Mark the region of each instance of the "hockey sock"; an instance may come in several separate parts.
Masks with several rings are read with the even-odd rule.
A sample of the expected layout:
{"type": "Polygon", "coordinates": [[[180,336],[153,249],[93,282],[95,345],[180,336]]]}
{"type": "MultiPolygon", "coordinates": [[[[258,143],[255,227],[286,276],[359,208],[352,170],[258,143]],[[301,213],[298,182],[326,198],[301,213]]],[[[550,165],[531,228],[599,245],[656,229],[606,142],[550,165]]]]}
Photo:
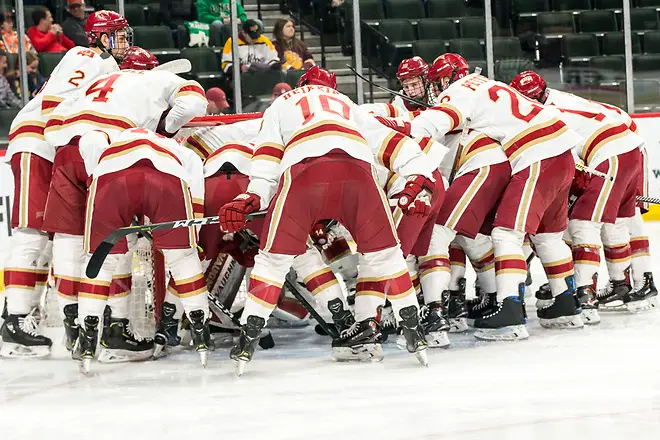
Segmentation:
{"type": "Polygon", "coordinates": [[[45,295],[47,287],[49,273],[53,255],[53,244],[52,240],[49,240],[46,245],[37,263],[37,278],[31,301],[31,307],[36,307],[40,305],[42,296],[45,295]]]}
{"type": "Polygon", "coordinates": [[[35,268],[48,242],[48,235],[36,230],[27,228],[17,228],[12,231],[9,253],[4,270],[4,283],[8,314],[26,314],[30,312],[33,294],[39,277],[38,272],[35,268]]]}
{"type": "Polygon", "coordinates": [[[495,227],[492,232],[491,236],[494,248],[496,281],[497,291],[497,298],[500,303],[507,297],[519,295],[519,285],[525,282],[527,274],[527,267],[523,252],[523,242],[525,233],[523,232],[501,227],[495,227]]]}
{"type": "Polygon", "coordinates": [[[178,296],[176,296],[176,292],[175,285],[172,279],[170,277],[170,281],[168,285],[167,289],[165,293],[164,302],[175,305],[176,310],[173,316],[173,319],[180,320],[184,312],[184,309],[178,296]]]}
{"type": "Polygon", "coordinates": [[[635,216],[629,222],[631,253],[631,260],[632,274],[635,286],[640,286],[644,284],[644,273],[648,273],[652,272],[649,240],[646,231],[646,227],[642,218],[640,209],[636,208],[635,216]]]}
{"type": "Polygon", "coordinates": [[[461,244],[472,264],[475,270],[480,289],[484,292],[491,293],[496,292],[497,288],[496,282],[494,250],[491,238],[482,234],[478,234],[474,239],[462,236],[457,236],[456,240],[461,244]]]}
{"type": "Polygon", "coordinates": [[[537,254],[542,263],[551,288],[552,295],[555,296],[559,295],[567,290],[566,278],[574,274],[574,264],[571,249],[563,242],[563,231],[556,233],[543,233],[537,234],[531,237],[533,243],[537,254]]]}
{"type": "Polygon", "coordinates": [[[241,317],[241,324],[245,325],[249,316],[258,316],[267,320],[278,301],[285,278],[294,260],[294,256],[290,255],[276,254],[264,251],[260,251],[255,257],[255,265],[250,274],[248,289],[248,296],[241,317]]]}
{"type": "Polygon", "coordinates": [[[63,314],[64,307],[78,302],[78,294],[81,276],[83,276],[85,257],[85,253],[83,249],[84,241],[84,236],[56,233],[53,238],[52,255],[55,284],[58,295],[58,304],[63,314]]]}
{"type": "MultiPolygon", "coordinates": [[[[78,296],[78,318],[80,323],[84,322],[85,317],[90,316],[98,316],[100,320],[103,320],[103,314],[107,301],[109,295],[112,276],[123,255],[117,254],[109,254],[106,258],[102,265],[96,279],[81,278],[78,296]]],[[[91,254],[85,257],[84,266],[89,260],[91,254]]]]}
{"type": "Polygon", "coordinates": [[[206,319],[210,314],[208,305],[206,281],[203,274],[200,260],[196,249],[190,248],[185,249],[163,249],[162,251],[165,257],[166,264],[175,283],[177,295],[180,299],[184,309],[187,314],[195,310],[202,310],[206,319]]]}
{"type": "Polygon", "coordinates": [[[615,280],[620,281],[626,279],[625,270],[630,267],[631,261],[631,256],[630,233],[628,228],[629,218],[617,218],[615,224],[603,224],[602,234],[601,234],[604,247],[604,253],[609,274],[611,280],[615,280]]]}
{"type": "Polygon", "coordinates": [[[293,261],[293,267],[298,275],[304,282],[308,291],[310,292],[323,308],[327,308],[328,302],[338,297],[343,303],[344,309],[348,308],[338,281],[331,269],[325,264],[319,251],[314,247],[310,247],[305,253],[296,257],[293,261]]]}
{"type": "Polygon", "coordinates": [[[415,290],[415,294],[418,295],[421,293],[421,286],[419,278],[417,257],[413,255],[408,255],[405,260],[407,265],[413,287],[415,290]]]}
{"type": "Polygon", "coordinates": [[[128,252],[121,257],[113,275],[109,293],[108,304],[111,309],[113,318],[128,318],[129,295],[132,287],[132,280],[131,273],[133,256],[132,252],[128,252]]]}
{"type": "Polygon", "coordinates": [[[576,287],[581,287],[593,284],[593,276],[597,273],[600,264],[601,234],[602,223],[580,220],[569,220],[569,230],[572,239],[573,247],[572,251],[573,255],[576,287]]]}
{"type": "Polygon", "coordinates": [[[442,225],[434,225],[427,255],[418,258],[419,264],[420,281],[424,298],[424,302],[428,304],[435,301],[441,301],[443,291],[448,290],[451,274],[451,267],[449,259],[449,247],[456,235],[454,231],[442,225]]]}

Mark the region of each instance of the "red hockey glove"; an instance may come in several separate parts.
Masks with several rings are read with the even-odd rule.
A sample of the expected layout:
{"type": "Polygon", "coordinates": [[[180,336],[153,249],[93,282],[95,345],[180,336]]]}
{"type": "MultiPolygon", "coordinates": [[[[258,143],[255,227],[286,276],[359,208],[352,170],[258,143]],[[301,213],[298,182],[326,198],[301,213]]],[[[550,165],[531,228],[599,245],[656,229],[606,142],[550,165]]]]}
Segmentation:
{"type": "Polygon", "coordinates": [[[582,195],[590,183],[593,176],[589,173],[576,169],[570,192],[574,196],[578,197],[582,195]]]}
{"type": "Polygon", "coordinates": [[[387,127],[407,136],[410,136],[411,130],[411,123],[389,118],[378,116],[374,117],[382,124],[387,127]]]}
{"type": "Polygon", "coordinates": [[[433,193],[434,183],[429,179],[422,175],[410,176],[404,188],[398,195],[398,205],[402,210],[405,215],[420,217],[428,216],[430,212],[430,201],[433,193]]]}
{"type": "Polygon", "coordinates": [[[316,245],[322,246],[328,243],[327,229],[325,222],[321,221],[316,223],[313,227],[310,233],[310,237],[316,245]]]}
{"type": "Polygon", "coordinates": [[[233,201],[226,204],[221,207],[219,213],[221,230],[230,233],[237,232],[245,227],[247,214],[255,212],[260,208],[260,198],[258,195],[249,193],[244,193],[237,196],[233,201]]]}

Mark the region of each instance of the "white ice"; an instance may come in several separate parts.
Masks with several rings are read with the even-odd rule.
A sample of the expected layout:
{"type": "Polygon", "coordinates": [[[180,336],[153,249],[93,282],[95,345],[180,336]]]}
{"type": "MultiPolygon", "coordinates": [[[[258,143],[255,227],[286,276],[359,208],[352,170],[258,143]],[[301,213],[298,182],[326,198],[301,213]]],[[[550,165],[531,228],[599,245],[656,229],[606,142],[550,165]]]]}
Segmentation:
{"type": "MultiPolygon", "coordinates": [[[[341,364],[330,360],[330,340],[314,333],[312,327],[273,331],[276,348],[257,352],[242,378],[235,378],[226,345],[211,354],[207,370],[201,370],[196,353],[180,349],[164,360],[132,364],[94,365],[95,377],[83,377],[59,343],[61,330],[57,330],[54,354],[47,360],[23,361],[0,359],[0,439],[40,440],[45,439],[244,439],[446,439],[559,440],[660,439],[660,315],[657,311],[638,314],[604,313],[601,325],[580,330],[547,330],[540,328],[533,309],[534,298],[528,298],[530,340],[514,343],[478,343],[470,333],[451,337],[451,349],[430,350],[430,368],[421,367],[414,357],[387,343],[385,361],[374,364],[341,364]]],[[[660,255],[660,224],[650,224],[653,255],[660,255]]],[[[531,295],[544,280],[539,263],[533,263],[534,284],[527,294],[531,295]]]]}

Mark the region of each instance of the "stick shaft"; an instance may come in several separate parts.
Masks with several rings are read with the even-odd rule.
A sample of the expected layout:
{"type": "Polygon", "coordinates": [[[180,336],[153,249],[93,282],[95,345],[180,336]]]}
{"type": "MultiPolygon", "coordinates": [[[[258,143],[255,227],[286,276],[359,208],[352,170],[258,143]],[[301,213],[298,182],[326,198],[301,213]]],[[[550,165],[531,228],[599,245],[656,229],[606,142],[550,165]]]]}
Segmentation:
{"type": "Polygon", "coordinates": [[[357,76],[364,81],[380,89],[389,93],[400,97],[416,105],[423,107],[427,107],[429,105],[423,102],[410,97],[406,95],[380,85],[368,79],[359,73],[351,66],[347,65],[348,68],[357,76]]]}

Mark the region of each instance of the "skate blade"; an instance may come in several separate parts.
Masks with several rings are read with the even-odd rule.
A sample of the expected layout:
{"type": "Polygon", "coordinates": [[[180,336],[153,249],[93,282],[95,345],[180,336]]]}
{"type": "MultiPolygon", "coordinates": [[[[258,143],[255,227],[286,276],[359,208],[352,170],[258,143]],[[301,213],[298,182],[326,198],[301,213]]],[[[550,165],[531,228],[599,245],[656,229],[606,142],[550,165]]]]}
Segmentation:
{"type": "Polygon", "coordinates": [[[0,357],[23,359],[34,359],[48,357],[50,354],[50,347],[46,346],[38,346],[30,347],[15,343],[3,342],[0,351],[0,357]]]}
{"type": "Polygon", "coordinates": [[[79,369],[82,374],[86,376],[91,376],[91,364],[93,359],[91,358],[84,358],[80,361],[79,365],[79,369]]]}
{"type": "Polygon", "coordinates": [[[582,319],[585,325],[595,325],[599,324],[601,320],[599,314],[598,309],[584,309],[583,307],[582,312],[582,319]]]}
{"type": "Polygon", "coordinates": [[[600,311],[609,312],[615,312],[626,311],[627,309],[626,304],[622,303],[624,302],[620,300],[615,300],[610,302],[606,303],[599,302],[599,309],[600,311]]]}
{"type": "Polygon", "coordinates": [[[332,352],[333,352],[332,357],[335,361],[342,362],[350,361],[369,362],[379,362],[383,360],[384,356],[381,344],[364,344],[359,346],[349,347],[333,347],[332,352]]]}
{"type": "MultiPolygon", "coordinates": [[[[428,343],[428,348],[445,348],[449,347],[450,343],[449,337],[447,332],[440,331],[438,332],[432,332],[425,335],[425,337],[428,343]]],[[[404,340],[404,346],[401,348],[406,348],[405,343],[405,338],[404,340]]]]}
{"type": "Polygon", "coordinates": [[[201,365],[204,369],[205,368],[207,367],[208,359],[208,350],[201,350],[203,351],[198,351],[200,358],[201,365]]]}
{"type": "Polygon", "coordinates": [[[155,360],[160,358],[165,357],[171,353],[171,348],[167,345],[154,344],[154,349],[152,358],[155,360]]]}
{"type": "Polygon", "coordinates": [[[512,326],[509,326],[497,329],[477,329],[474,334],[475,338],[488,341],[512,341],[525,339],[529,338],[529,335],[525,325],[516,325],[512,326]]]}
{"type": "Polygon", "coordinates": [[[246,360],[238,359],[240,360],[235,360],[235,374],[237,377],[241,377],[244,373],[245,367],[248,361],[246,360]]]}
{"type": "Polygon", "coordinates": [[[546,319],[540,318],[539,320],[542,327],[550,329],[576,329],[584,327],[584,322],[580,315],[572,315],[570,316],[564,316],[556,318],[550,319],[546,319]]]}
{"type": "Polygon", "coordinates": [[[414,353],[417,359],[422,366],[428,367],[429,365],[427,350],[428,349],[424,348],[414,353]]]}
{"type": "Polygon", "coordinates": [[[630,302],[626,304],[626,308],[628,312],[633,313],[637,313],[646,311],[654,309],[649,300],[645,299],[646,300],[636,301],[630,302]]]}
{"type": "Polygon", "coordinates": [[[459,333],[464,332],[468,330],[468,325],[467,318],[452,318],[450,319],[449,320],[450,326],[449,333],[459,333]]]}
{"type": "Polygon", "coordinates": [[[98,361],[102,363],[117,363],[130,362],[143,361],[152,358],[153,354],[153,349],[137,352],[127,350],[115,349],[102,348],[98,357],[98,361]]]}

